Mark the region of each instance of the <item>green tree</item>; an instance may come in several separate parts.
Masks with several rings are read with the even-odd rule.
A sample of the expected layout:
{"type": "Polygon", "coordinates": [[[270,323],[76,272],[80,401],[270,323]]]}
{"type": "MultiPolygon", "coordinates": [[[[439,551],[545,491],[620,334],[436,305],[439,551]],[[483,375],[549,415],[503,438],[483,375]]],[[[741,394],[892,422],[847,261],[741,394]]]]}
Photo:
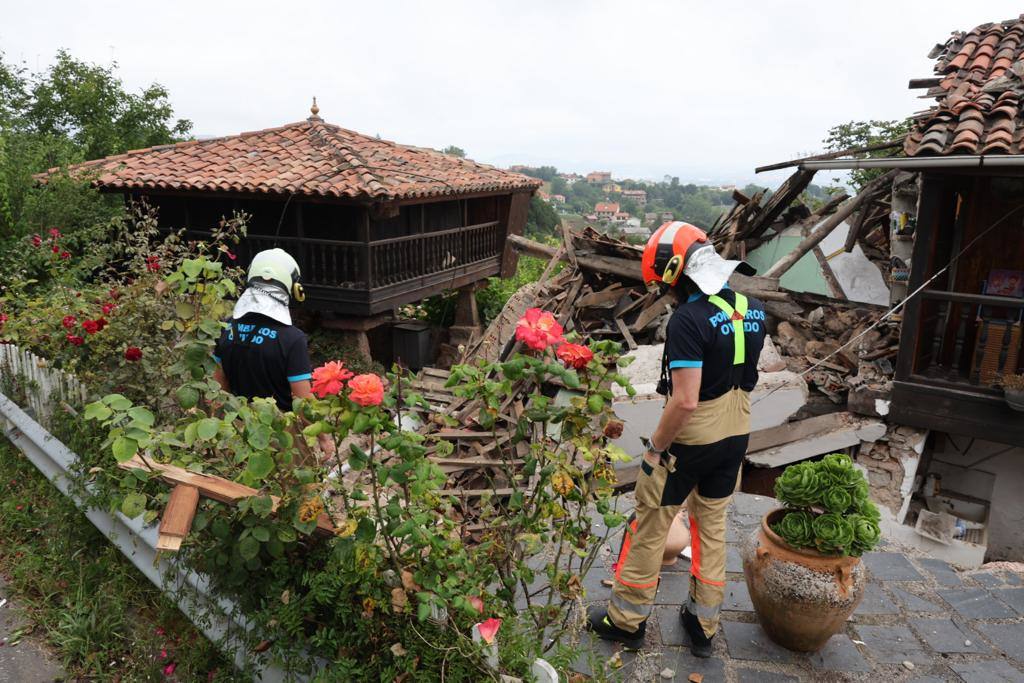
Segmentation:
{"type": "MultiPolygon", "coordinates": [[[[823,142],[827,150],[835,152],[848,149],[877,146],[888,142],[901,142],[909,132],[912,118],[900,120],[886,120],[852,121],[834,126],[829,131],[823,142]]],[[[885,173],[885,169],[859,169],[850,171],[849,183],[857,193],[869,182],[885,173]]],[[[901,153],[901,147],[896,146],[889,148],[866,152],[866,158],[889,157],[901,153]]]]}
{"type": "Polygon", "coordinates": [[[551,190],[552,194],[560,194],[567,197],[570,193],[569,188],[570,187],[566,180],[560,177],[556,176],[551,179],[551,190]]]}
{"type": "Polygon", "coordinates": [[[49,169],[139,148],[174,142],[188,136],[192,125],[187,119],[175,119],[166,89],[155,83],[136,93],[128,92],[116,73],[116,66],[106,67],[77,60],[65,51],[59,51],[52,67],[33,75],[22,66],[8,63],[0,53],[0,236],[18,236],[43,227],[42,222],[56,217],[73,222],[62,226],[73,231],[76,205],[84,209],[83,222],[105,213],[101,208],[117,206],[113,198],[101,198],[79,181],[80,196],[74,197],[67,184],[58,192],[38,186],[32,175],[49,169]]]}
{"type": "Polygon", "coordinates": [[[457,146],[453,145],[449,145],[440,151],[445,154],[462,158],[466,158],[466,152],[461,148],[457,146]]]}
{"type": "Polygon", "coordinates": [[[561,224],[561,220],[557,213],[548,202],[542,200],[535,195],[530,202],[525,230],[526,235],[535,238],[541,238],[552,235],[557,235],[561,224]]]}

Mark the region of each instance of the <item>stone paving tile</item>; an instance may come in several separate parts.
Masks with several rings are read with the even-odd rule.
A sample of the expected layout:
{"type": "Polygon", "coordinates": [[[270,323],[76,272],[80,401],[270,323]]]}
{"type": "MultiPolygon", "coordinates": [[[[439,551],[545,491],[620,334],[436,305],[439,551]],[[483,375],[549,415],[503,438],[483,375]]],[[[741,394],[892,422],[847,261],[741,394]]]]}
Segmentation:
{"type": "Polygon", "coordinates": [[[735,668],[734,672],[739,683],[800,683],[800,678],[796,676],[775,672],[768,672],[744,668],[735,668]]]}
{"type": "Polygon", "coordinates": [[[898,614],[899,610],[894,601],[882,588],[880,584],[871,582],[866,585],[864,595],[854,614],[862,616],[871,615],[877,615],[898,614]]]}
{"type": "Polygon", "coordinates": [[[784,663],[795,661],[794,653],[772,642],[759,624],[755,624],[727,621],[722,621],[722,628],[725,634],[729,656],[734,659],[784,663]]]}
{"type": "MultiPolygon", "coordinates": [[[[705,683],[715,683],[726,680],[725,663],[721,657],[701,658],[694,657],[688,648],[670,648],[661,653],[660,661],[656,668],[657,673],[667,668],[675,672],[675,676],[667,681],[686,682],[691,673],[701,674],[705,683]]],[[[660,681],[666,680],[658,676],[655,680],[660,681]]]]}
{"type": "Polygon", "coordinates": [[[966,683],[1005,683],[1024,680],[1024,673],[1002,659],[989,660],[972,662],[954,662],[947,665],[966,683]]]}
{"type": "Polygon", "coordinates": [[[742,559],[741,559],[738,547],[732,545],[728,545],[726,555],[726,573],[743,573],[742,559]]]}
{"type": "Polygon", "coordinates": [[[686,602],[688,597],[688,591],[689,575],[680,573],[662,573],[655,601],[655,604],[662,605],[680,605],[686,602]]]}
{"type": "Polygon", "coordinates": [[[601,585],[603,580],[612,578],[612,574],[603,567],[595,564],[584,578],[583,584],[586,592],[585,603],[603,602],[608,600],[611,595],[611,587],[601,585]]]}
{"type": "Polygon", "coordinates": [[[728,581],[726,587],[723,605],[724,610],[751,612],[754,610],[750,596],[748,587],[745,581],[728,581]]]}
{"type": "Polygon", "coordinates": [[[944,561],[934,558],[919,558],[918,563],[929,573],[934,577],[939,584],[946,586],[958,586],[962,584],[962,580],[953,568],[953,567],[944,561]]]}
{"type": "Polygon", "coordinates": [[[897,587],[890,585],[889,589],[895,596],[898,602],[909,612],[915,612],[936,613],[934,612],[948,613],[948,607],[931,600],[897,587]]]}
{"type": "Polygon", "coordinates": [[[994,596],[1017,611],[1020,615],[1024,615],[1024,588],[997,588],[990,591],[994,596]]]}
{"type": "Polygon", "coordinates": [[[1006,583],[1009,585],[1024,585],[1024,575],[1019,574],[1015,572],[1006,572],[1006,583]]]}
{"type": "Polygon", "coordinates": [[[655,608],[655,613],[659,629],[662,644],[666,646],[677,646],[684,645],[689,646],[689,641],[682,626],[679,616],[679,607],[664,606],[655,608]]]}
{"type": "Polygon", "coordinates": [[[920,580],[924,578],[903,554],[894,552],[874,552],[863,555],[863,560],[874,579],[881,581],[911,581],[920,580]]]}
{"type": "Polygon", "coordinates": [[[636,653],[621,649],[621,645],[600,639],[585,631],[581,633],[578,647],[579,655],[572,666],[572,670],[592,678],[599,671],[605,670],[608,661],[617,651],[619,653],[624,666],[617,670],[615,676],[622,679],[628,678],[636,663],[636,653]]]}
{"type": "Polygon", "coordinates": [[[931,675],[927,675],[921,677],[910,679],[908,683],[947,683],[947,679],[946,677],[931,675]]]}
{"type": "Polygon", "coordinates": [[[1000,573],[992,572],[980,572],[969,576],[981,585],[987,587],[996,587],[1004,585],[1005,581],[1003,577],[1000,573]]]}
{"type": "Polygon", "coordinates": [[[960,614],[971,619],[1003,619],[1015,617],[1015,613],[1007,606],[995,598],[987,590],[979,588],[959,588],[955,589],[946,589],[937,591],[938,595],[949,604],[960,614]]]}
{"type": "Polygon", "coordinates": [[[733,506],[734,514],[740,516],[747,516],[754,517],[759,520],[766,514],[780,506],[775,499],[762,496],[747,495],[733,497],[733,506]]]}
{"type": "Polygon", "coordinates": [[[808,661],[814,669],[845,672],[867,672],[872,670],[871,664],[866,660],[857,647],[846,634],[837,634],[831,638],[822,650],[808,655],[808,661]]]}
{"type": "Polygon", "coordinates": [[[909,620],[910,625],[925,642],[930,647],[940,653],[947,654],[961,653],[966,654],[986,654],[991,651],[989,647],[982,643],[977,635],[967,627],[956,623],[951,619],[926,619],[916,618],[909,620]]]}
{"type": "Polygon", "coordinates": [[[1016,623],[1012,624],[975,624],[974,628],[983,634],[1007,655],[1019,661],[1024,662],[1024,623],[1016,623]]]}
{"type": "Polygon", "coordinates": [[[883,626],[857,625],[856,631],[874,659],[884,663],[900,663],[906,660],[916,664],[926,664],[932,660],[933,655],[926,650],[907,626],[883,626]]]}

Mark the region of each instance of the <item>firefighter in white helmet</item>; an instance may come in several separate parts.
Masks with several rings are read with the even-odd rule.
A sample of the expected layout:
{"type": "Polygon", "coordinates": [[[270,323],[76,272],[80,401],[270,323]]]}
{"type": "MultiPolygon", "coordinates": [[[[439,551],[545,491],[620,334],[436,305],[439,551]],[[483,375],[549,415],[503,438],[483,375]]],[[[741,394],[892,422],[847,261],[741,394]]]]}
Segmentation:
{"type": "Polygon", "coordinates": [[[690,526],[692,555],[689,590],[679,616],[695,656],[710,657],[725,586],[725,532],[727,508],[736,487],[750,434],[750,392],[758,380],[757,362],[765,337],[763,305],[757,300],[732,291],[726,282],[735,270],[745,275],[755,274],[748,264],[721,258],[702,230],[680,221],[663,224],[650,238],[642,258],[643,281],[676,291],[679,303],[668,324],[659,393],[667,394],[664,410],[644,456],[635,489],[636,508],[614,567],[615,577],[610,604],[589,609],[588,626],[602,638],[624,642],[631,647],[641,647],[658,586],[667,534],[681,505],[686,504],[690,526]]]}
{"type": "MultiPolygon", "coordinates": [[[[254,255],[247,274],[247,287],[237,301],[227,327],[216,344],[214,357],[218,365],[214,375],[225,391],[249,398],[260,397],[273,398],[282,411],[291,410],[293,398],[305,398],[311,395],[312,372],[306,335],[292,324],[290,304],[305,300],[299,265],[292,256],[282,249],[274,248],[254,255]]],[[[333,453],[334,442],[329,438],[322,438],[319,443],[326,453],[333,453]]]]}

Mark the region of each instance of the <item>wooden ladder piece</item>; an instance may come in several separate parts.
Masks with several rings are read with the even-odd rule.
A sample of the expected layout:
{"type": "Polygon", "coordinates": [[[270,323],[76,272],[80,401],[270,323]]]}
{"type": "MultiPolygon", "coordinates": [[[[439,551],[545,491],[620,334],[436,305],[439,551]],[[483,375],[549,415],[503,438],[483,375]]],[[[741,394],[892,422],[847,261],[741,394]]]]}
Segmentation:
{"type": "Polygon", "coordinates": [[[156,550],[174,552],[179,550],[185,537],[189,533],[196,513],[200,495],[197,487],[184,484],[178,484],[172,489],[168,503],[163,514],[159,528],[156,550]]]}

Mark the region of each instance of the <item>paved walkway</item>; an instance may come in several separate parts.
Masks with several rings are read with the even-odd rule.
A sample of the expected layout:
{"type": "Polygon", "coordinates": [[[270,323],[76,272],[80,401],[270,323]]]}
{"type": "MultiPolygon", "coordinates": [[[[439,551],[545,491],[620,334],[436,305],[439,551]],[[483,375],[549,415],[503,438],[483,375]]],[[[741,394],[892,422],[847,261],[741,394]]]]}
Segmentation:
{"type": "Polygon", "coordinates": [[[27,620],[23,619],[19,609],[11,600],[10,593],[4,580],[0,576],[0,602],[7,601],[0,609],[0,683],[50,683],[64,678],[63,669],[48,650],[33,637],[23,635],[27,620]]]}
{"type": "MultiPolygon", "coordinates": [[[[692,673],[702,674],[704,683],[733,682],[780,683],[802,681],[914,681],[920,683],[964,681],[971,683],[1024,681],[1024,576],[1008,573],[959,573],[940,560],[908,555],[889,545],[863,557],[870,574],[865,597],[843,632],[837,634],[821,652],[811,655],[790,652],[772,643],[757,623],[742,572],[738,543],[756,528],[764,512],[776,506],[773,500],[740,493],[731,509],[728,539],[727,586],[721,632],[715,639],[715,658],[702,660],[691,656],[678,617],[679,606],[687,599],[689,563],[684,558],[663,572],[657,603],[647,630],[647,648],[636,654],[602,641],[594,642],[586,632],[581,635],[581,655],[575,668],[586,675],[603,672],[611,680],[638,681],[687,681],[692,673]]],[[[587,603],[607,601],[611,591],[607,585],[612,547],[618,548],[617,538],[606,547],[604,562],[598,562],[584,581],[587,603]]]]}

